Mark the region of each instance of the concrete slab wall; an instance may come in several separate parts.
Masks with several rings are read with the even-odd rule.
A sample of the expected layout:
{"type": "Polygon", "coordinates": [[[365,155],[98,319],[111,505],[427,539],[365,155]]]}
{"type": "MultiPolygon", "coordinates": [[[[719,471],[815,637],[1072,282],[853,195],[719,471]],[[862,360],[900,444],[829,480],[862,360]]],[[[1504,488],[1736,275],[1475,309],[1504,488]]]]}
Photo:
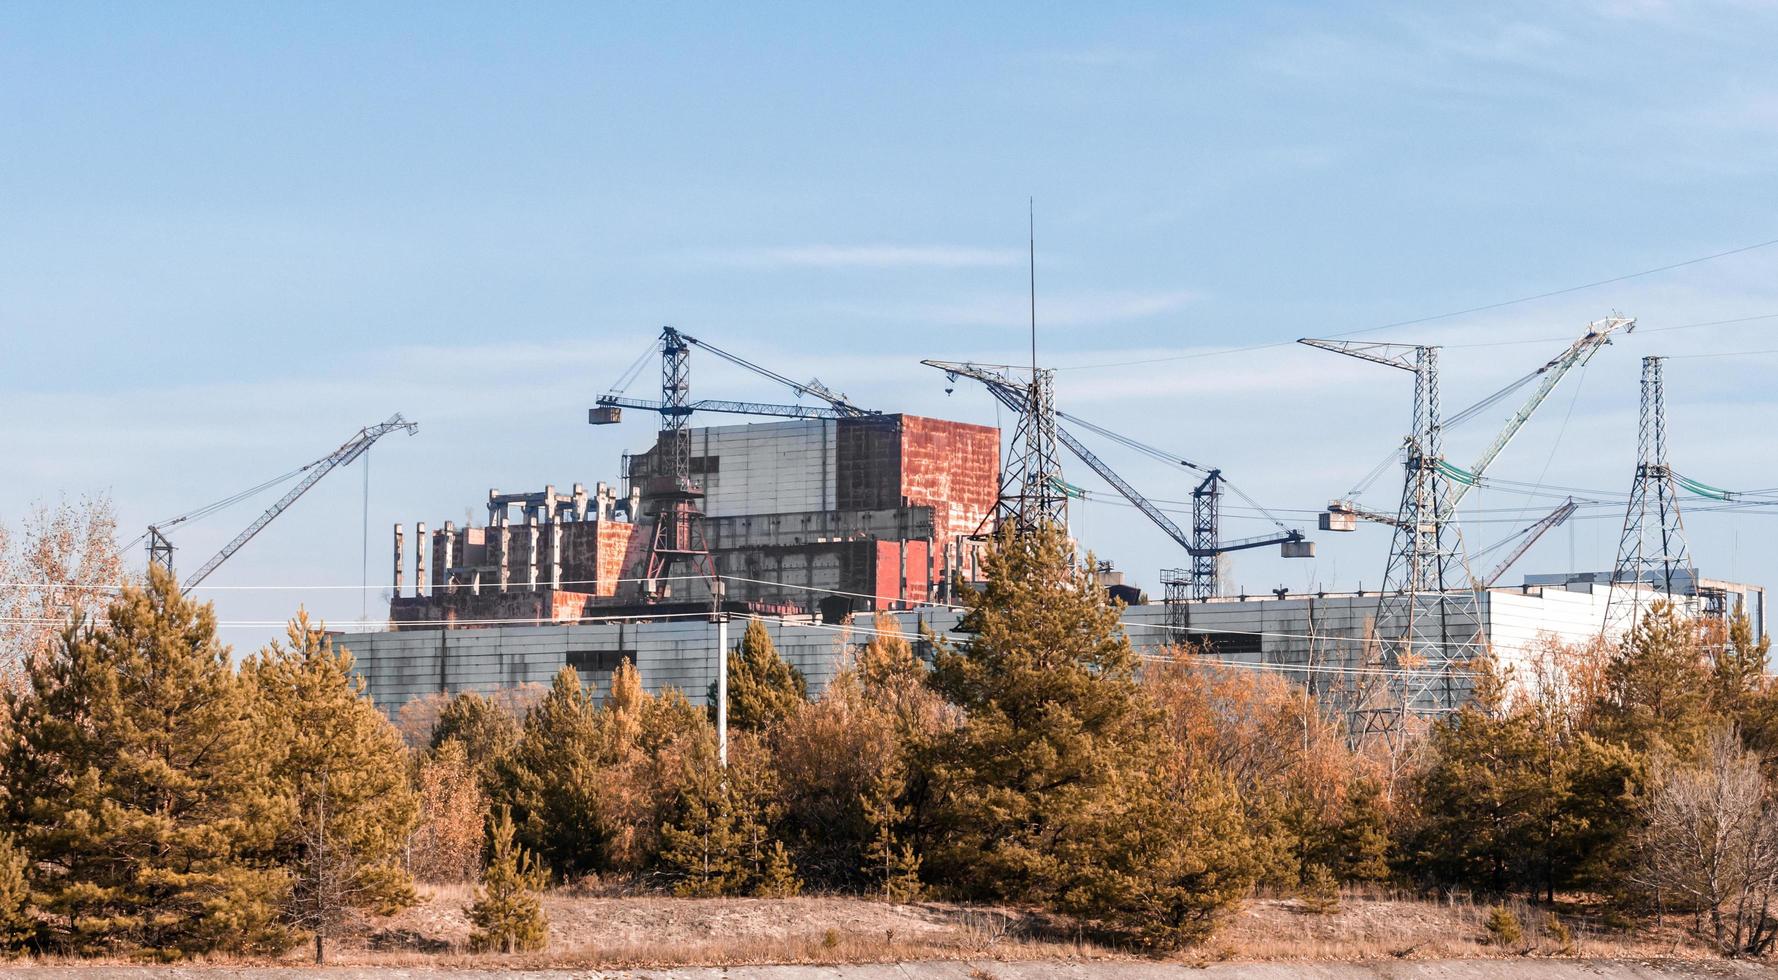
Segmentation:
{"type": "MultiPolygon", "coordinates": [[[[529,682],[545,683],[575,655],[597,662],[597,654],[629,657],[637,664],[645,687],[654,691],[676,686],[700,704],[715,671],[715,626],[697,620],[564,626],[503,627],[477,630],[345,634],[339,641],[353,651],[375,702],[391,712],[409,699],[436,692],[483,691],[529,682]]],[[[1173,608],[1158,604],[1126,608],[1123,622],[1138,652],[1154,655],[1182,636],[1199,642],[1216,658],[1277,672],[1318,692],[1334,689],[1352,667],[1361,666],[1377,606],[1377,596],[1342,596],[1215,600],[1173,608]]],[[[1578,644],[1594,637],[1604,614],[1604,596],[1554,590],[1500,591],[1486,594],[1480,608],[1496,656],[1509,666],[1521,664],[1543,635],[1578,644]]],[[[806,618],[765,620],[782,654],[807,677],[816,694],[869,636],[806,618]]],[[[892,614],[910,637],[917,637],[923,623],[946,635],[957,625],[958,613],[932,607],[892,614]]],[[[814,582],[838,577],[837,569],[791,568],[786,563],[769,578],[802,577],[814,582]]],[[[583,672],[583,679],[595,685],[608,683],[609,670],[583,672]]],[[[738,643],[743,622],[731,623],[730,644],[738,643]]]]}

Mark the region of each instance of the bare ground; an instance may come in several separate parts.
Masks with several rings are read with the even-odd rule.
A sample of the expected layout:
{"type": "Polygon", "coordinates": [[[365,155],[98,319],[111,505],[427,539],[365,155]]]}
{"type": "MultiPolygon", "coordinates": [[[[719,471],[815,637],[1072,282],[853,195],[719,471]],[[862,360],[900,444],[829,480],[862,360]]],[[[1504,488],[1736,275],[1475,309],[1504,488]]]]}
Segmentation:
{"type": "MultiPolygon", "coordinates": [[[[813,896],[788,899],[682,899],[663,897],[591,897],[558,891],[544,897],[552,938],[547,952],[506,957],[468,953],[467,888],[431,888],[421,904],[389,919],[373,920],[333,945],[329,975],[340,979],[520,976],[529,971],[702,980],[799,980],[816,977],[1001,980],[1121,980],[1169,974],[1232,978],[1300,976],[1342,978],[1632,977],[1778,976],[1760,966],[1721,961],[1690,940],[1678,926],[1614,929],[1585,909],[1569,908],[1561,918],[1570,936],[1548,926],[1545,910],[1514,904],[1526,935],[1511,946],[1495,944],[1483,924],[1489,907],[1465,900],[1433,901],[1385,894],[1346,895],[1337,912],[1314,913],[1295,899],[1255,899],[1230,918],[1205,945],[1162,960],[1090,942],[1065,922],[1015,910],[937,903],[893,904],[847,896],[813,896]]],[[[121,980],[199,972],[207,978],[281,976],[288,967],[306,966],[306,948],[276,963],[216,962],[169,970],[118,964],[31,962],[3,971],[48,980],[74,976],[121,980]]]]}

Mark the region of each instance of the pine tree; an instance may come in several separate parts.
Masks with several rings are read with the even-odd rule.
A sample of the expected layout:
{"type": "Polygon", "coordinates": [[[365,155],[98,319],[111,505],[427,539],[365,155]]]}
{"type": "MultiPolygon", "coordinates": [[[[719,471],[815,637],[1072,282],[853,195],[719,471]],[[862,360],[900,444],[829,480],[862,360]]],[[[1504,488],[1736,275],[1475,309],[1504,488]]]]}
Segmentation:
{"type": "Polygon", "coordinates": [[[1089,574],[1074,565],[1065,535],[1049,528],[1023,536],[1003,530],[985,556],[987,587],[972,598],[961,629],[972,636],[962,650],[940,649],[932,678],[934,688],[965,715],[960,727],[937,738],[923,756],[933,802],[923,817],[930,832],[923,873],[966,897],[1039,903],[1092,919],[1144,943],[1168,947],[1194,938],[1251,883],[1239,810],[1234,792],[1184,773],[1160,723],[1160,711],[1135,679],[1136,657],[1119,625],[1119,611],[1089,574]]]}
{"type": "Polygon", "coordinates": [[[30,893],[27,873],[29,866],[27,855],[16,847],[14,837],[7,833],[0,833],[0,955],[20,950],[35,937],[37,930],[30,903],[30,893]]]}
{"type": "MultiPolygon", "coordinates": [[[[728,720],[731,730],[763,732],[792,716],[807,700],[807,683],[802,674],[780,656],[762,620],[750,619],[741,641],[728,657],[728,720]]],[[[713,682],[708,693],[709,715],[714,720],[717,695],[713,682]]]]}
{"type": "Polygon", "coordinates": [[[922,887],[919,877],[920,860],[911,844],[904,840],[902,830],[911,815],[911,808],[899,802],[906,789],[906,769],[897,763],[882,767],[860,796],[860,807],[870,834],[864,850],[864,875],[882,890],[883,896],[893,902],[911,901],[919,897],[922,887]]]}
{"type": "Polygon", "coordinates": [[[704,738],[690,759],[673,812],[661,829],[661,849],[657,870],[674,884],[675,894],[703,897],[725,895],[785,895],[800,892],[801,882],[788,850],[770,833],[777,814],[770,757],[763,743],[745,733],[739,733],[731,740],[729,765],[725,767],[718,762],[713,736],[704,738]]]}
{"type": "Polygon", "coordinates": [[[606,852],[606,870],[637,878],[657,860],[662,827],[672,818],[691,763],[714,734],[703,712],[674,689],[655,697],[642,691],[636,670],[625,661],[614,673],[611,692],[596,715],[599,775],[592,792],[606,852]]]}
{"type": "Polygon", "coordinates": [[[609,868],[607,840],[600,805],[601,760],[596,708],[574,669],[566,666],[558,672],[547,695],[527,712],[518,742],[498,763],[498,785],[490,796],[512,809],[518,842],[534,853],[558,879],[566,880],[609,868]]]}
{"type": "Polygon", "coordinates": [[[1710,726],[1707,710],[1710,693],[1710,675],[1695,623],[1681,617],[1672,605],[1661,601],[1639,619],[1606,668],[1606,702],[1599,707],[1599,734],[1610,740],[1619,742],[1639,753],[1655,753],[1664,748],[1687,757],[1698,751],[1710,726]]]}
{"type": "Polygon", "coordinates": [[[748,835],[739,825],[732,795],[721,766],[717,763],[713,745],[700,751],[689,772],[689,780],[680,788],[673,816],[661,829],[660,871],[672,883],[675,895],[705,897],[737,894],[745,890],[747,870],[743,854],[748,835]]]}
{"type": "Polygon", "coordinates": [[[323,626],[312,625],[305,610],[287,628],[288,644],[274,642],[242,668],[243,677],[257,688],[262,742],[272,757],[272,773],[295,812],[292,826],[278,846],[279,857],[293,870],[292,920],[313,934],[316,962],[324,962],[326,937],[359,909],[391,913],[415,900],[402,858],[417,817],[417,802],[407,776],[407,749],[398,731],[364,693],[365,681],[353,673],[353,657],[345,648],[335,649],[323,626]]]}
{"type": "Polygon", "coordinates": [[[1601,743],[1533,705],[1507,706],[1504,683],[1486,661],[1477,665],[1476,695],[1470,704],[1434,725],[1429,741],[1431,760],[1413,788],[1420,819],[1409,837],[1408,864],[1439,882],[1498,892],[1519,888],[1552,896],[1557,889],[1599,883],[1629,834],[1629,794],[1638,770],[1637,757],[1622,747],[1601,743]]]}
{"type": "Polygon", "coordinates": [[[29,666],[29,690],[7,698],[17,735],[3,770],[19,845],[34,864],[33,894],[51,947],[78,955],[134,953],[162,959],[215,951],[258,952],[284,949],[289,940],[277,917],[288,888],[283,870],[263,858],[288,825],[289,803],[268,770],[268,752],[253,726],[254,694],[232,671],[228,650],[217,641],[212,610],[183,597],[173,576],[156,567],[144,587],[126,586],[97,624],[78,620],[65,629],[55,649],[29,666]]]}
{"type": "Polygon", "coordinates": [[[1765,757],[1768,770],[1778,765],[1778,685],[1767,672],[1771,637],[1754,635],[1751,622],[1743,607],[1738,605],[1726,631],[1725,642],[1712,651],[1710,704],[1713,714],[1736,727],[1749,748],[1765,757]]]}
{"type": "Polygon", "coordinates": [[[451,699],[440,712],[431,733],[429,747],[435,750],[447,740],[455,740],[462,745],[469,763],[480,779],[485,790],[495,785],[498,764],[520,739],[520,723],[509,710],[476,692],[463,692],[451,699]]]}
{"type": "Polygon", "coordinates": [[[800,893],[803,885],[788,851],[781,841],[774,840],[766,850],[751,893],[755,897],[778,898],[791,897],[800,893]]]}
{"type": "Polygon", "coordinates": [[[501,807],[489,827],[492,852],[474,902],[466,911],[474,929],[470,938],[471,947],[476,951],[510,953],[541,950],[548,944],[548,927],[538,895],[547,880],[544,872],[533,864],[532,857],[524,848],[514,843],[514,827],[509,809],[501,807]]]}

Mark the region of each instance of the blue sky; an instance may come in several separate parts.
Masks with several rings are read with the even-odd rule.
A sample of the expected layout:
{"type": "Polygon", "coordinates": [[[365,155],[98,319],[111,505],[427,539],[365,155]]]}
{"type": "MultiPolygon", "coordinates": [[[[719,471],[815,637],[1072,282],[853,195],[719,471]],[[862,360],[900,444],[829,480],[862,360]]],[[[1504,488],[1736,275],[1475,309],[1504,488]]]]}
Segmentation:
{"type": "MultiPolygon", "coordinates": [[[[1350,487],[1396,445],[1409,417],[1407,376],[1296,347],[1197,357],[1215,350],[1375,327],[1585,283],[1778,238],[1778,7],[1765,3],[1598,2],[1557,5],[790,5],[6,4],[0,11],[0,460],[0,515],[64,493],[110,492],[128,533],[321,456],[356,428],[402,410],[422,431],[380,445],[370,462],[370,582],[386,587],[388,524],[464,518],[488,490],[616,479],[618,454],[648,444],[647,422],[591,430],[583,411],[668,323],[797,376],[816,374],[870,406],[993,422],[992,401],[962,387],[951,397],[920,358],[1007,360],[1025,344],[1025,200],[1037,199],[1039,340],[1066,409],[1214,465],[1269,506],[1310,512],[1350,487]]],[[[1621,309],[1644,326],[1569,380],[1494,469],[1501,478],[1624,492],[1633,462],[1637,358],[1668,353],[1676,467],[1720,487],[1773,487],[1771,354],[1695,357],[1778,347],[1778,318],[1696,328],[1689,324],[1778,313],[1778,245],[1552,298],[1367,335],[1445,345],[1445,394],[1453,410],[1553,355],[1589,321],[1621,309]]],[[[333,475],[213,578],[215,585],[310,587],[213,591],[225,622],[278,620],[302,603],[342,625],[360,616],[362,473],[333,475]]],[[[1321,542],[1314,563],[1242,556],[1234,578],[1246,587],[1376,584],[1387,539],[1375,528],[1321,542]]],[[[1705,573],[1778,583],[1765,513],[1696,515],[1688,526],[1705,573]]],[[[1183,557],[1126,506],[1091,501],[1076,512],[1086,542],[1159,594],[1154,571],[1183,557]]],[[[1521,571],[1609,565],[1618,517],[1602,513],[1540,544],[1521,571]]],[[[1489,544],[1555,501],[1484,490],[1470,496],[1469,540],[1489,544]]],[[[182,559],[190,569],[256,513],[250,505],[181,531],[182,559]]],[[[699,395],[782,399],[766,383],[702,361],[693,370],[699,395]]],[[[1186,479],[1107,450],[1153,497],[1184,499],[1186,479]]],[[[1451,456],[1466,462],[1489,438],[1481,424],[1449,434],[1451,456]]],[[[1393,508],[1394,472],[1366,499],[1393,508]]],[[[268,632],[241,625],[230,638],[251,646],[268,632]]]]}

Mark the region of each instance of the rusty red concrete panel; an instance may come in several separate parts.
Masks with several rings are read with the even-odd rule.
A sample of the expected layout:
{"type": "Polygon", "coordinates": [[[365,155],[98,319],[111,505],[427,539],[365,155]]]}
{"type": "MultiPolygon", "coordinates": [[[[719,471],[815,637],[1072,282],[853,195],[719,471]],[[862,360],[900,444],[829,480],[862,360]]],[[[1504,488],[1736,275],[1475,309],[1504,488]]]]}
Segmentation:
{"type": "Polygon", "coordinates": [[[901,493],[907,504],[934,507],[935,536],[941,544],[957,534],[973,534],[997,503],[999,475],[999,430],[993,427],[914,416],[902,416],[901,493]]]}
{"type": "MultiPolygon", "coordinates": [[[[642,556],[646,549],[643,530],[649,525],[609,521],[598,521],[597,586],[586,590],[600,596],[616,596],[620,589],[620,580],[636,577],[642,565],[642,556]]],[[[633,591],[634,583],[623,583],[626,592],[633,591]]]]}

